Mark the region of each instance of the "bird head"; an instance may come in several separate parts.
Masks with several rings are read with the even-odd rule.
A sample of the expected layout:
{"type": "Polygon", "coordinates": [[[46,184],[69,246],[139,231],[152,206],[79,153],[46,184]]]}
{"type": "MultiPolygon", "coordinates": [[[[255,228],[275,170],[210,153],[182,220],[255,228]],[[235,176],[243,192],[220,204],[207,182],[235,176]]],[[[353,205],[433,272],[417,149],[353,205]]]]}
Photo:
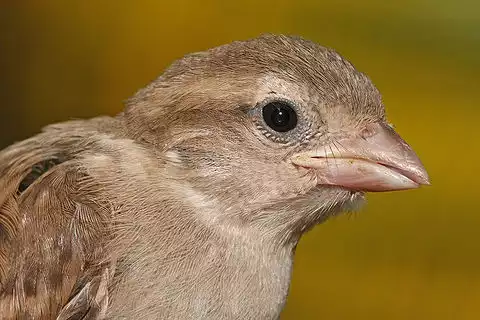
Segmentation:
{"type": "Polygon", "coordinates": [[[335,213],[356,208],[362,202],[365,192],[391,191],[416,188],[429,182],[428,175],[417,156],[387,122],[381,96],[369,78],[336,52],[301,38],[271,35],[265,35],[258,38],[229,44],[206,51],[189,55],[175,62],[161,76],[128,100],[125,114],[128,132],[137,140],[154,147],[167,177],[179,187],[185,197],[200,207],[215,206],[212,221],[228,221],[239,226],[260,226],[265,233],[276,230],[282,234],[297,235],[335,213]]]}

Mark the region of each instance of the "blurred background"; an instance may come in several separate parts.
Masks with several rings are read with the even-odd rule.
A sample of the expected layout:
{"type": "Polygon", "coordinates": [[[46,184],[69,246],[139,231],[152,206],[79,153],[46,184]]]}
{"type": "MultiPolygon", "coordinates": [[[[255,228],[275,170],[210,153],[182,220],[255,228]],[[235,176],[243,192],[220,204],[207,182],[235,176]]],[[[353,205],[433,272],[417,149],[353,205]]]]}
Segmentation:
{"type": "Polygon", "coordinates": [[[245,1],[169,1],[147,0],[128,1],[46,0],[0,1],[0,148],[38,132],[42,126],[52,122],[105,114],[114,115],[122,110],[122,101],[156,77],[174,60],[189,52],[199,51],[235,40],[253,37],[266,32],[297,34],[337,50],[370,76],[383,94],[389,119],[417,152],[431,175],[433,186],[415,191],[370,195],[368,204],[360,213],[338,217],[316,228],[301,241],[295,263],[291,293],[282,319],[480,319],[480,214],[477,203],[480,157],[480,131],[477,127],[480,117],[480,1],[409,0],[393,4],[383,0],[352,0],[330,1],[307,0],[245,1]]]}

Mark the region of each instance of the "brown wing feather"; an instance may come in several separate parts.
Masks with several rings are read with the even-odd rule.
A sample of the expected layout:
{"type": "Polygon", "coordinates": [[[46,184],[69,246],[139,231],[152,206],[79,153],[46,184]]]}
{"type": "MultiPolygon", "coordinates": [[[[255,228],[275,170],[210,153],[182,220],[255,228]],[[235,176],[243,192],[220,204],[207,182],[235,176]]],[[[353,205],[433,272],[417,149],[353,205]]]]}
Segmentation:
{"type": "Polygon", "coordinates": [[[103,246],[108,237],[107,227],[111,211],[106,203],[97,198],[92,188],[95,184],[83,170],[76,155],[81,147],[73,145],[77,142],[82,142],[84,132],[74,126],[55,128],[35,137],[17,144],[0,152],[0,319],[97,319],[104,311],[108,297],[105,285],[113,268],[104,257],[103,246]]]}
{"type": "Polygon", "coordinates": [[[103,271],[101,275],[95,277],[85,285],[82,287],[81,291],[71,298],[71,300],[63,307],[56,320],[66,320],[81,319],[85,320],[96,319],[103,319],[107,311],[108,303],[108,286],[112,273],[112,269],[107,267],[103,271]]]}

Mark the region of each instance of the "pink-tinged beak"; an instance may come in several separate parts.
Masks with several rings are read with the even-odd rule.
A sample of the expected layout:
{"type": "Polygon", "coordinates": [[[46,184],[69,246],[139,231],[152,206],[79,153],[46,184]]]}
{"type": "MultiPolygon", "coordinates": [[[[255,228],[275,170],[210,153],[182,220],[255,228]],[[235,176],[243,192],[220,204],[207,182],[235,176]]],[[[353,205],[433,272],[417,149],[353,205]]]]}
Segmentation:
{"type": "Polygon", "coordinates": [[[295,165],[316,170],[318,184],[338,186],[357,191],[379,192],[412,189],[417,188],[421,185],[430,185],[429,178],[423,165],[413,150],[391,127],[383,123],[378,123],[369,126],[363,135],[355,138],[340,140],[333,144],[314,150],[294,155],[291,160],[295,165]]]}

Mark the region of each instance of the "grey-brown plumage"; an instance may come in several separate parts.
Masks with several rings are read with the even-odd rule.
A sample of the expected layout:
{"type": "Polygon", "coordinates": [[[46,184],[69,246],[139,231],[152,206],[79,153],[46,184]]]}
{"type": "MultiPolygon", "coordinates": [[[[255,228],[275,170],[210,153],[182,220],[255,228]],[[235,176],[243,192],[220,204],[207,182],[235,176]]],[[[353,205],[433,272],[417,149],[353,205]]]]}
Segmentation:
{"type": "Polygon", "coordinates": [[[267,35],[249,41],[237,42],[188,56],[176,62],[160,77],[127,101],[125,112],[116,116],[51,125],[38,135],[0,151],[0,319],[278,319],[287,295],[295,246],[304,232],[333,214],[356,207],[363,198],[363,192],[407,189],[428,183],[428,177],[415,154],[386,123],[380,95],[369,79],[332,50],[299,38],[267,35]]]}

